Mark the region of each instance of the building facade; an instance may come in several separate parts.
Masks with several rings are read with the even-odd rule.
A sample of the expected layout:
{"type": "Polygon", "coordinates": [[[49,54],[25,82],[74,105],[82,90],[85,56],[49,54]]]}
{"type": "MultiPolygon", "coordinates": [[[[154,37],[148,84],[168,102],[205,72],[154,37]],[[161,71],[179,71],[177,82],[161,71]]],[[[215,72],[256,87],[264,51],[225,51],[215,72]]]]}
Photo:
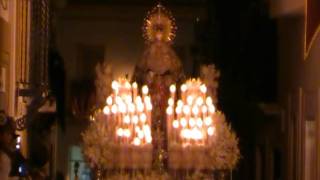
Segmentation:
{"type": "Polygon", "coordinates": [[[285,161],[284,168],[284,179],[308,180],[311,179],[320,179],[319,162],[320,157],[319,150],[320,145],[319,141],[320,103],[319,99],[320,95],[319,87],[320,87],[319,71],[320,67],[319,59],[320,55],[320,33],[315,33],[313,42],[308,53],[305,50],[306,41],[305,37],[307,30],[307,3],[311,3],[311,0],[305,1],[300,0],[290,1],[282,0],[277,2],[271,0],[271,16],[277,20],[278,26],[278,56],[279,60],[278,67],[278,101],[284,113],[282,120],[282,129],[284,133],[284,137],[283,152],[285,161]]]}
{"type": "MultiPolygon", "coordinates": [[[[39,120],[36,124],[36,119],[40,119],[48,110],[44,105],[48,98],[49,92],[48,69],[49,49],[50,3],[48,0],[1,0],[0,3],[0,110],[6,111],[4,112],[13,117],[16,122],[17,130],[21,138],[21,153],[31,162],[38,158],[35,152],[36,146],[33,144],[40,144],[39,139],[34,138],[38,136],[40,131],[34,129],[35,125],[46,121],[39,120]]],[[[49,165],[45,165],[44,171],[48,174],[53,172],[53,166],[49,165]]],[[[51,143],[43,144],[45,151],[52,150],[51,143]]],[[[48,164],[49,160],[46,156],[43,163],[48,164]]],[[[52,139],[51,134],[44,138],[52,139]]]]}

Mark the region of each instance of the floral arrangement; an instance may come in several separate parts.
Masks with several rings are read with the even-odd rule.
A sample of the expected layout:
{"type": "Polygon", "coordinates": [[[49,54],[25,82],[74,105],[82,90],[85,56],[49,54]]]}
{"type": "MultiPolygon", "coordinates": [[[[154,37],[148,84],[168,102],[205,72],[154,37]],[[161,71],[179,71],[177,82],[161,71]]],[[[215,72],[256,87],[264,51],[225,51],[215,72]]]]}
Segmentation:
{"type": "Polygon", "coordinates": [[[108,64],[104,61],[105,62],[99,63],[97,64],[95,68],[96,76],[95,84],[96,88],[96,102],[98,107],[104,104],[107,97],[112,91],[111,87],[110,85],[113,79],[113,75],[112,68],[110,64],[108,64]]]}
{"type": "MultiPolygon", "coordinates": [[[[216,136],[213,140],[215,141],[210,148],[209,152],[211,161],[211,165],[213,169],[234,169],[236,166],[240,158],[240,151],[238,145],[239,144],[238,139],[235,133],[232,129],[230,124],[227,123],[224,115],[220,112],[218,112],[221,117],[216,123],[216,136]]],[[[209,65],[202,65],[200,72],[200,76],[203,81],[206,85],[208,90],[207,91],[208,95],[212,97],[214,104],[218,104],[218,92],[220,72],[213,63],[209,65]]]]}
{"type": "Polygon", "coordinates": [[[240,158],[240,151],[238,145],[238,139],[234,131],[232,130],[231,125],[226,122],[225,117],[221,112],[217,112],[221,117],[216,122],[216,135],[214,139],[211,140],[215,142],[213,142],[209,150],[209,156],[210,162],[212,169],[226,170],[227,169],[231,170],[235,168],[240,158]]]}
{"type": "Polygon", "coordinates": [[[208,96],[212,97],[214,104],[216,104],[218,100],[217,98],[218,94],[219,80],[220,75],[220,71],[216,68],[214,64],[209,64],[211,65],[205,65],[201,66],[200,73],[200,77],[202,80],[206,85],[208,90],[207,91],[208,96]]]}
{"type": "Polygon", "coordinates": [[[83,152],[89,163],[91,168],[95,168],[102,169],[109,166],[112,161],[111,156],[112,158],[113,150],[113,146],[112,142],[107,134],[105,126],[105,121],[92,121],[89,126],[87,130],[83,133],[82,132],[83,142],[83,152]]]}
{"type": "MultiPolygon", "coordinates": [[[[100,109],[96,109],[90,117],[91,122],[88,128],[82,133],[83,143],[83,152],[89,163],[91,168],[99,168],[109,166],[111,161],[111,156],[114,148],[111,140],[107,133],[112,133],[107,131],[106,126],[106,122],[102,121],[95,121],[98,115],[102,113],[100,109]]],[[[111,65],[104,62],[96,64],[98,65],[95,67],[96,77],[95,83],[96,89],[96,108],[98,108],[105,103],[105,100],[112,90],[110,85],[113,79],[113,75],[111,65]]]]}

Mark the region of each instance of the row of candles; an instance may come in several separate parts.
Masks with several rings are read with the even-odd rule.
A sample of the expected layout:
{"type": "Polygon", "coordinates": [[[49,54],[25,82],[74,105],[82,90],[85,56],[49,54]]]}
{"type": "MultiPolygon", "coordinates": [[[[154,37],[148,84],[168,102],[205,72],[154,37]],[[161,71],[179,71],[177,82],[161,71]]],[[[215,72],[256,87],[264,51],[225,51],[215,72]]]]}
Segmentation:
{"type": "Polygon", "coordinates": [[[114,139],[116,143],[123,144],[132,144],[136,146],[151,144],[152,140],[151,131],[151,117],[152,105],[151,100],[149,95],[149,89],[145,84],[142,88],[142,96],[139,95],[138,86],[135,82],[131,84],[125,79],[120,79],[117,81],[113,81],[111,86],[112,86],[113,93],[106,99],[106,104],[103,110],[104,113],[108,122],[108,130],[114,130],[114,139]]]}
{"type": "MultiPolygon", "coordinates": [[[[209,143],[209,138],[215,134],[215,129],[214,122],[216,110],[211,97],[207,97],[207,87],[198,79],[192,79],[181,85],[180,90],[181,98],[176,98],[176,85],[170,85],[170,97],[168,100],[168,106],[166,110],[167,116],[168,133],[170,142],[180,143],[184,146],[193,145],[205,145],[209,143]]],[[[151,121],[152,105],[148,87],[146,85],[142,86],[141,92],[141,96],[139,95],[138,86],[135,82],[131,84],[125,79],[120,79],[117,81],[112,81],[112,88],[113,92],[106,100],[106,104],[103,111],[108,121],[107,126],[109,131],[114,131],[114,141],[120,144],[132,144],[137,146],[151,144],[152,140],[151,129],[151,121]]]]}
{"type": "Polygon", "coordinates": [[[180,144],[184,146],[195,145],[206,145],[210,143],[209,138],[214,135],[215,131],[214,120],[216,110],[211,97],[206,97],[207,87],[198,79],[192,79],[181,85],[180,89],[181,95],[180,99],[176,98],[176,86],[171,84],[170,89],[170,97],[168,100],[168,106],[166,110],[167,116],[168,134],[170,141],[176,143],[180,144]]]}

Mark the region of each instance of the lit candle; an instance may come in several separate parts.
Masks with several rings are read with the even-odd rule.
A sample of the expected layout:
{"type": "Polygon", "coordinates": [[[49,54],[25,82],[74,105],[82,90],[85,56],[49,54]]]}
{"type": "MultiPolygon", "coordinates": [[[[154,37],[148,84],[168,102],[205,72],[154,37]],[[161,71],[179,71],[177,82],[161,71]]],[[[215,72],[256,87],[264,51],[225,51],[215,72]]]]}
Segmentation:
{"type": "Polygon", "coordinates": [[[107,106],[105,106],[103,110],[103,111],[105,115],[109,115],[110,113],[110,108],[107,106]]]}
{"type": "Polygon", "coordinates": [[[172,84],[169,89],[170,89],[171,97],[174,101],[175,100],[176,86],[173,84],[172,84]]]}
{"type": "Polygon", "coordinates": [[[108,96],[107,101],[106,99],[107,105],[111,106],[112,104],[112,96],[108,96]]]}
{"type": "Polygon", "coordinates": [[[185,101],[186,95],[187,85],[186,84],[182,84],[181,89],[182,102],[183,101],[185,101]]]}
{"type": "MultiPolygon", "coordinates": [[[[139,96],[138,91],[138,86],[135,82],[131,85],[126,79],[120,79],[117,81],[113,81],[111,85],[113,92],[106,100],[106,105],[103,109],[103,112],[108,120],[106,127],[109,129],[107,133],[110,132],[114,138],[114,141],[120,144],[131,144],[135,145],[139,144],[142,145],[147,143],[151,143],[152,139],[151,135],[151,131],[146,130],[147,134],[143,131],[136,131],[138,126],[147,126],[151,125],[151,114],[152,108],[151,99],[149,95],[148,97],[149,90],[147,86],[142,86],[142,96],[139,96]],[[135,138],[139,138],[139,142],[138,144],[135,138]],[[111,130],[115,130],[111,132],[111,130]]],[[[100,130],[105,131],[105,128],[100,130]]]]}
{"type": "Polygon", "coordinates": [[[212,116],[215,112],[215,108],[214,105],[210,105],[209,107],[209,111],[212,116]]]}
{"type": "Polygon", "coordinates": [[[215,132],[215,128],[212,126],[208,128],[207,132],[209,136],[213,136],[215,132]]]}
{"type": "Polygon", "coordinates": [[[137,87],[138,87],[136,82],[135,81],[132,85],[133,93],[133,101],[135,101],[137,94],[137,87]]]}
{"type": "Polygon", "coordinates": [[[177,141],[176,137],[177,139],[176,135],[178,131],[179,125],[179,121],[178,120],[174,120],[172,124],[173,128],[172,131],[173,137],[172,138],[175,143],[177,141]]]}
{"type": "Polygon", "coordinates": [[[204,97],[207,91],[207,88],[205,84],[203,84],[200,86],[200,90],[202,93],[203,97],[204,97]]]}
{"type": "Polygon", "coordinates": [[[168,107],[166,110],[168,126],[169,138],[173,140],[173,142],[178,141],[184,146],[195,145],[205,145],[209,135],[213,133],[212,125],[213,125],[212,118],[216,110],[211,97],[206,97],[207,89],[206,85],[202,83],[199,79],[192,79],[181,85],[180,89],[181,91],[181,99],[177,99],[177,101],[174,99],[176,90],[174,85],[170,85],[170,91],[171,95],[168,101],[168,107]]]}
{"type": "Polygon", "coordinates": [[[145,84],[142,88],[143,97],[144,96],[146,96],[148,94],[149,90],[147,86],[145,84]]]}

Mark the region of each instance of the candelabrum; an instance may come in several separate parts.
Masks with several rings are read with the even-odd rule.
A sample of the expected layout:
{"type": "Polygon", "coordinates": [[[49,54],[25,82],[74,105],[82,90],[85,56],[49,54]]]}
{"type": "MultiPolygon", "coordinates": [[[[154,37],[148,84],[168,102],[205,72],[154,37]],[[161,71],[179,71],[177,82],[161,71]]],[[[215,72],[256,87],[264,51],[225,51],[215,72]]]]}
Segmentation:
{"type": "Polygon", "coordinates": [[[215,131],[214,121],[215,117],[215,113],[216,109],[212,101],[212,97],[207,97],[206,94],[207,89],[205,84],[204,84],[199,80],[192,79],[181,85],[181,98],[176,101],[176,86],[171,84],[170,88],[171,96],[168,101],[168,106],[166,111],[167,115],[168,128],[170,143],[175,143],[179,144],[183,146],[202,146],[211,144],[210,137],[214,135],[215,131]]]}
{"type": "Polygon", "coordinates": [[[152,158],[151,118],[152,105],[148,87],[145,84],[141,89],[141,93],[139,93],[138,86],[135,82],[131,84],[125,79],[120,79],[117,81],[113,81],[111,85],[113,93],[106,98],[106,103],[103,109],[103,115],[99,118],[106,121],[106,131],[111,139],[114,143],[115,159],[113,159],[114,166],[122,168],[148,168],[151,166],[152,158]]]}
{"type": "Polygon", "coordinates": [[[207,91],[207,87],[198,79],[192,79],[181,85],[180,90],[180,97],[176,98],[177,92],[176,85],[170,85],[170,97],[168,100],[168,106],[166,110],[167,116],[167,125],[169,144],[169,166],[174,169],[179,168],[195,168],[193,167],[201,168],[201,166],[206,169],[208,164],[205,161],[205,153],[213,142],[216,128],[215,126],[216,114],[216,109],[211,97],[206,95],[207,91]],[[185,158],[177,158],[179,154],[182,155],[183,153],[185,158]]]}
{"type": "MultiPolygon", "coordinates": [[[[205,173],[217,169],[233,169],[239,160],[239,151],[237,138],[230,125],[226,122],[225,117],[222,112],[216,110],[216,108],[211,97],[207,95],[207,86],[198,79],[192,79],[181,85],[179,89],[174,85],[170,85],[170,92],[166,114],[167,136],[166,140],[168,147],[166,150],[160,149],[161,153],[158,154],[161,160],[164,156],[168,157],[167,167],[172,172],[180,172],[185,169],[187,173],[195,170],[199,170],[205,173]]],[[[147,86],[143,86],[140,92],[136,83],[130,84],[125,78],[112,82],[112,94],[106,98],[105,107],[92,116],[95,120],[83,135],[84,143],[84,152],[92,166],[102,170],[110,170],[109,173],[116,172],[112,170],[119,169],[121,173],[127,170],[137,170],[140,172],[149,172],[147,170],[154,170],[152,164],[154,156],[152,144],[160,140],[156,133],[151,131],[151,113],[153,108],[149,94],[149,90],[147,86]]]]}
{"type": "Polygon", "coordinates": [[[150,125],[151,127],[151,114],[152,106],[150,97],[147,92],[149,91],[147,86],[142,86],[142,96],[139,96],[138,91],[137,83],[130,84],[126,79],[121,79],[118,81],[113,81],[112,84],[113,94],[107,97],[106,101],[106,105],[103,110],[110,127],[116,130],[114,135],[116,143],[121,144],[131,144],[137,146],[151,144],[152,141],[150,125]]]}

